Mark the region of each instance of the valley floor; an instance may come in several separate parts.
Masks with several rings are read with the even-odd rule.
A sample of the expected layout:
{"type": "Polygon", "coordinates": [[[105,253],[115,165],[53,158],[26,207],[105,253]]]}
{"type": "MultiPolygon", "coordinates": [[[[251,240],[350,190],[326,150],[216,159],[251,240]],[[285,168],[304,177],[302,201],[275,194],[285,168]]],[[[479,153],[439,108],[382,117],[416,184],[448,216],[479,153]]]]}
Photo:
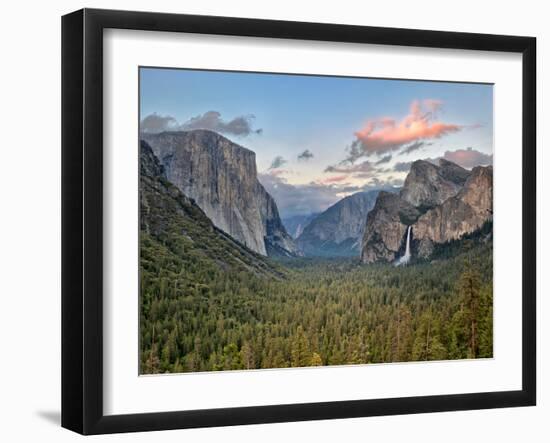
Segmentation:
{"type": "Polygon", "coordinates": [[[143,238],[142,243],[141,295],[141,374],[272,368],[492,357],[492,242],[476,245],[450,258],[397,268],[390,265],[363,265],[356,259],[291,259],[269,263],[277,271],[270,275],[247,272],[226,272],[219,268],[195,268],[164,251],[161,259],[157,258],[162,247],[149,238],[143,238]]]}

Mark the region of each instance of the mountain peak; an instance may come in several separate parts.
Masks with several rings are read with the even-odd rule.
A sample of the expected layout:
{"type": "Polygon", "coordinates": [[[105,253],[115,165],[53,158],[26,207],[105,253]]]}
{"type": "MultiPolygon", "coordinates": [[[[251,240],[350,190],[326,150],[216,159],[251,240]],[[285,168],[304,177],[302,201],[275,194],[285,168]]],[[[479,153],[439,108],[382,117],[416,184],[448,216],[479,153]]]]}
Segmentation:
{"type": "Polygon", "coordinates": [[[154,140],[161,140],[166,144],[171,145],[175,145],[179,143],[196,143],[205,146],[227,146],[234,150],[241,150],[254,157],[255,157],[255,152],[241,145],[230,140],[226,137],[217,132],[206,129],[192,129],[194,130],[180,131],[165,131],[158,133],[141,133],[139,137],[151,143],[154,140]]]}
{"type": "Polygon", "coordinates": [[[470,173],[456,164],[446,160],[441,161],[439,166],[432,163],[426,160],[416,160],[411,166],[410,172],[407,176],[403,187],[400,192],[400,196],[405,200],[414,206],[424,208],[429,208],[442,203],[450,197],[456,195],[465,182],[470,173]]]}
{"type": "Polygon", "coordinates": [[[363,235],[367,215],[374,205],[379,191],[375,190],[366,192],[358,192],[343,198],[310,221],[297,239],[297,243],[305,254],[311,256],[359,256],[361,240],[363,235]]]}
{"type": "Polygon", "coordinates": [[[160,177],[165,175],[165,171],[163,166],[159,162],[148,143],[143,140],[140,140],[140,174],[149,176],[154,177],[160,177]]]}
{"type": "Polygon", "coordinates": [[[411,169],[416,168],[414,169],[429,168],[437,168],[437,165],[435,164],[431,161],[424,159],[420,159],[413,161],[411,165],[411,169]]]}
{"type": "Polygon", "coordinates": [[[439,172],[445,179],[462,186],[466,181],[471,173],[468,170],[451,161],[441,158],[439,160],[439,165],[440,167],[439,172]]]}
{"type": "Polygon", "coordinates": [[[367,225],[363,239],[362,259],[365,264],[381,260],[391,262],[403,253],[405,234],[412,225],[413,249],[418,256],[427,257],[432,253],[435,244],[458,239],[465,235],[481,228],[486,221],[492,219],[492,200],[493,196],[492,167],[475,167],[471,172],[448,160],[440,159],[439,166],[424,160],[414,161],[398,196],[381,192],[374,207],[367,219],[367,225]]]}

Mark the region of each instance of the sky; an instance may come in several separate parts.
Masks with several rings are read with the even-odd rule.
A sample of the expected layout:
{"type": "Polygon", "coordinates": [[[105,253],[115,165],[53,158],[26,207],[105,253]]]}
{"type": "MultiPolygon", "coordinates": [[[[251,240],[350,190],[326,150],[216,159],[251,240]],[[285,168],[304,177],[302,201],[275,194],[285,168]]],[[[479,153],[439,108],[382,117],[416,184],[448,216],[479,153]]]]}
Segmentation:
{"type": "Polygon", "coordinates": [[[283,217],[320,212],[346,195],[365,190],[401,186],[412,162],[419,159],[437,160],[443,157],[467,168],[492,163],[493,145],[493,86],[485,84],[319,76],[150,68],[140,68],[140,130],[146,132],[160,132],[167,130],[210,129],[255,152],[260,181],[273,196],[283,217]]]}

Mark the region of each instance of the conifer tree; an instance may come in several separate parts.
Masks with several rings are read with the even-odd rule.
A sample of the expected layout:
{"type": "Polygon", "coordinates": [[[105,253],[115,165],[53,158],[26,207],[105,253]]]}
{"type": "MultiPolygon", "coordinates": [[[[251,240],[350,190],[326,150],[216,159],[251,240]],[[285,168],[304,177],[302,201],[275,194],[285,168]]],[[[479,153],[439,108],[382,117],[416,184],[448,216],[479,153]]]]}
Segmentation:
{"type": "Polygon", "coordinates": [[[478,326],[480,310],[480,275],[472,266],[470,262],[465,262],[465,271],[461,274],[458,285],[460,294],[464,304],[465,316],[467,324],[468,350],[468,358],[477,358],[479,351],[479,341],[478,326]]]}
{"type": "Polygon", "coordinates": [[[301,325],[299,325],[292,341],[291,350],[291,367],[299,367],[308,366],[311,358],[311,354],[309,350],[309,344],[306,336],[301,325]]]}

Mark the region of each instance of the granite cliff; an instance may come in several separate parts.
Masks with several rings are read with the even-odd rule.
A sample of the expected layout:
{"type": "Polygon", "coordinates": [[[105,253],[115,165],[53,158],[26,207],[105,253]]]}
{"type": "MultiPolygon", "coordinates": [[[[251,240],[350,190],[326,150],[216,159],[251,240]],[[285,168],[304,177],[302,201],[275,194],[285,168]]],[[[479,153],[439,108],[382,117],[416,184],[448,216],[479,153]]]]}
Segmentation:
{"type": "MultiPolygon", "coordinates": [[[[186,196],[174,185],[167,180],[164,167],[160,163],[149,146],[145,141],[140,141],[140,265],[153,273],[168,262],[171,270],[176,269],[178,273],[185,272],[188,278],[197,269],[221,269],[234,272],[250,272],[255,275],[278,277],[282,275],[265,257],[250,250],[216,227],[192,199],[186,196]]],[[[179,274],[182,282],[188,281],[179,274]]]]}
{"type": "Polygon", "coordinates": [[[473,169],[464,186],[455,196],[451,197],[441,204],[423,214],[413,226],[414,236],[419,255],[423,257],[429,256],[433,250],[434,243],[443,243],[455,240],[482,227],[485,222],[492,219],[493,181],[492,167],[477,167],[473,169]]]}
{"type": "Polygon", "coordinates": [[[402,255],[405,248],[405,237],[408,226],[412,226],[412,255],[427,258],[432,254],[434,245],[456,240],[481,228],[485,222],[492,220],[492,202],[493,198],[492,167],[477,167],[469,171],[451,162],[441,159],[438,166],[422,159],[413,163],[399,195],[394,195],[381,192],[373,209],[368,215],[362,243],[361,257],[363,262],[370,263],[381,261],[392,262],[402,255]]]}
{"type": "Polygon", "coordinates": [[[288,233],[295,239],[299,237],[305,228],[313,219],[319,215],[319,213],[309,213],[311,214],[292,215],[282,219],[284,225],[288,233]]]}
{"type": "Polygon", "coordinates": [[[306,256],[360,256],[361,240],[363,236],[367,214],[374,206],[379,191],[370,191],[368,192],[359,192],[346,197],[336,203],[310,221],[296,240],[297,244],[306,256]]]}
{"type": "Polygon", "coordinates": [[[400,197],[412,205],[416,207],[427,209],[440,204],[458,193],[466,181],[469,175],[469,171],[449,161],[441,159],[438,166],[428,161],[422,160],[415,161],[411,166],[410,172],[407,176],[403,187],[400,192],[400,197]]]}
{"type": "Polygon", "coordinates": [[[156,134],[141,134],[141,138],[148,143],[164,168],[167,179],[182,191],[184,195],[194,200],[214,225],[255,252],[264,255],[279,255],[290,256],[299,255],[299,251],[293,240],[287,233],[280,219],[276,203],[257,179],[256,159],[254,152],[236,144],[215,132],[204,130],[194,130],[185,132],[164,132],[156,134]]]}
{"type": "Polygon", "coordinates": [[[379,195],[374,207],[367,217],[366,226],[362,241],[361,258],[363,262],[368,263],[379,261],[394,261],[397,257],[397,252],[401,249],[405,234],[408,226],[414,223],[420,215],[420,211],[414,206],[400,197],[400,195],[382,191],[379,195]]]}

